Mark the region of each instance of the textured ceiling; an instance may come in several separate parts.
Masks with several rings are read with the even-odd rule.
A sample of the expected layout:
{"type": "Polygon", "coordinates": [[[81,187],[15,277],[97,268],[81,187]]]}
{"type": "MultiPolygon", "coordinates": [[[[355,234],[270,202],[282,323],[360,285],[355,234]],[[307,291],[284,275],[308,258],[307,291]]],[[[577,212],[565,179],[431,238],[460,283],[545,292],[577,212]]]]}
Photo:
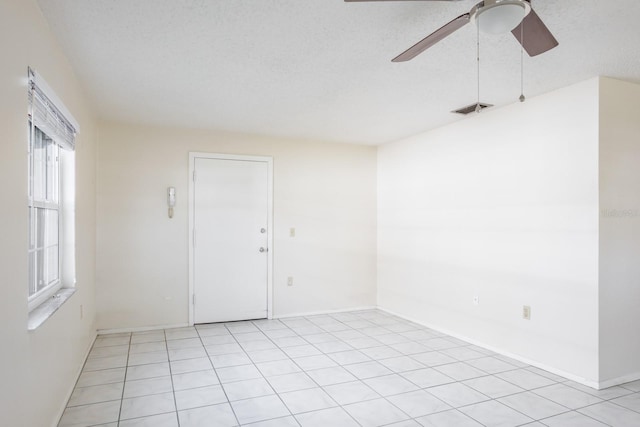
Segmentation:
{"type": "MultiPolygon", "coordinates": [[[[100,116],[108,120],[223,130],[307,139],[376,144],[399,139],[463,118],[448,112],[476,101],[476,27],[468,25],[409,63],[390,63],[392,58],[451,19],[470,10],[477,1],[439,2],[394,2],[346,3],[334,0],[38,0],[44,15],[62,46],[100,116]]],[[[533,6],[561,44],[558,48],[534,58],[525,57],[525,94],[530,97],[599,75],[640,82],[640,31],[637,23],[640,7],[638,0],[533,0],[533,6]]],[[[481,35],[481,100],[498,106],[516,102],[520,94],[520,46],[511,34],[497,36],[481,35]]]]}

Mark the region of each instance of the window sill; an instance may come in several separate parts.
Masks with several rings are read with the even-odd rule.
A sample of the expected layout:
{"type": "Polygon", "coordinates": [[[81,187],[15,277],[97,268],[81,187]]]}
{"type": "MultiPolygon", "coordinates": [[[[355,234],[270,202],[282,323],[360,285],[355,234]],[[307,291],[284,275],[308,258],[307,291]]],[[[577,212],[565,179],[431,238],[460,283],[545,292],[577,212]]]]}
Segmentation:
{"type": "Polygon", "coordinates": [[[77,290],[74,288],[61,288],[55,295],[44,302],[30,312],[28,318],[28,331],[34,331],[39,327],[59,309],[77,290]]]}

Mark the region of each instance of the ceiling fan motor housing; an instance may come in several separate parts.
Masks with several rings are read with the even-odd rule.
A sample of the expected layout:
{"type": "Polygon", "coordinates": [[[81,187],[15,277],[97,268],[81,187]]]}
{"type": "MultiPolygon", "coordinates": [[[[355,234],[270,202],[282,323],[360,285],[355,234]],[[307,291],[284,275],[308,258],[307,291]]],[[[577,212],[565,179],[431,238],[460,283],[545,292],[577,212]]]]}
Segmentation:
{"type": "Polygon", "coordinates": [[[519,25],[532,9],[528,0],[485,0],[477,4],[470,12],[471,18],[478,26],[481,31],[491,34],[501,34],[509,32],[519,25]]]}

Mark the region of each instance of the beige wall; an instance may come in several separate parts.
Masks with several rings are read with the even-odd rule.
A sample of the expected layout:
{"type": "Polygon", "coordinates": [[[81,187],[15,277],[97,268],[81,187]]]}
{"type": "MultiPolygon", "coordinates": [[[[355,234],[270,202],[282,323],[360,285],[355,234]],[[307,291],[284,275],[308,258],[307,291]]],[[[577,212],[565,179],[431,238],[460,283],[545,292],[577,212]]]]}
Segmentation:
{"type": "Polygon", "coordinates": [[[637,334],[640,323],[640,239],[640,85],[603,78],[600,89],[600,215],[600,289],[599,293],[600,329],[600,373],[602,381],[608,384],[640,378],[640,339],[637,334]]]}
{"type": "Polygon", "coordinates": [[[378,303],[382,307],[503,352],[512,354],[596,386],[598,380],[598,78],[495,110],[490,110],[445,127],[380,147],[378,169],[378,303]],[[531,320],[522,320],[523,305],[531,305],[531,320]],[[473,296],[479,296],[479,305],[473,305],[473,296]]]}
{"type": "Polygon", "coordinates": [[[318,311],[346,309],[376,305],[376,147],[285,140],[227,133],[120,124],[107,122],[100,125],[98,175],[98,254],[97,277],[98,325],[100,329],[134,328],[188,323],[188,155],[189,151],[274,156],[274,316],[281,316],[318,311]],[[169,185],[176,188],[177,202],[174,219],[167,218],[166,189],[169,185]],[[295,278],[293,287],[286,287],[287,275],[295,278]],[[289,238],[289,227],[296,227],[296,238],[289,238]]]}
{"type": "Polygon", "coordinates": [[[0,181],[2,185],[2,223],[0,241],[0,268],[2,272],[3,294],[0,300],[0,337],[3,341],[0,356],[0,401],[2,405],[2,425],[31,427],[54,426],[65,405],[95,334],[94,314],[95,218],[95,175],[94,126],[93,119],[69,64],[53,39],[34,0],[3,0],[0,4],[0,50],[2,57],[0,64],[0,181]],[[27,66],[34,68],[51,86],[80,123],[81,131],[77,141],[77,205],[76,209],[77,291],[45,324],[33,332],[27,332],[27,140],[27,66]],[[84,308],[84,319],[80,318],[80,305],[84,308]]]}

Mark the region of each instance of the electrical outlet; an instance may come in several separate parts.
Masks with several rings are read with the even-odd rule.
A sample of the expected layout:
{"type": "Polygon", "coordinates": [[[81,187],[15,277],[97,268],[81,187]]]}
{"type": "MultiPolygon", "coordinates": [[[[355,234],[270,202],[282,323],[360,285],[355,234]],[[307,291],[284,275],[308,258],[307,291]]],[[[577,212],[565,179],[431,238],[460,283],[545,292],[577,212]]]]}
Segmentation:
{"type": "Polygon", "coordinates": [[[287,281],[287,285],[289,286],[293,286],[293,277],[289,276],[291,277],[288,277],[287,281]]]}
{"type": "Polygon", "coordinates": [[[477,295],[473,297],[473,304],[475,305],[479,305],[479,295],[478,297],[477,295]]]}
{"type": "Polygon", "coordinates": [[[532,319],[531,318],[531,307],[529,306],[523,306],[523,310],[522,315],[523,319],[528,320],[532,319]]]}

